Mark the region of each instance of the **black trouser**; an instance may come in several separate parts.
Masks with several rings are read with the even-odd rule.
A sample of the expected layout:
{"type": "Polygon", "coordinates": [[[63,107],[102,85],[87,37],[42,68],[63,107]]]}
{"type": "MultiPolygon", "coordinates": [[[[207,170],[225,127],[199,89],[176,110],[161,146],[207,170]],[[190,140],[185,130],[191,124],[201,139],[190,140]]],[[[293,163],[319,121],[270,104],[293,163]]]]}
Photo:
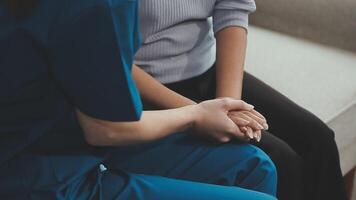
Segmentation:
{"type": "MultiPolygon", "coordinates": [[[[299,106],[269,86],[245,72],[243,84],[243,100],[254,105],[256,109],[266,117],[270,128],[263,136],[261,143],[254,143],[266,152],[274,162],[278,171],[278,196],[280,200],[346,200],[346,193],[344,187],[343,180],[340,168],[339,157],[333,131],[314,115],[299,106]]],[[[215,66],[212,69],[198,77],[179,82],[166,85],[167,87],[189,98],[199,101],[215,98],[215,66]]]]}

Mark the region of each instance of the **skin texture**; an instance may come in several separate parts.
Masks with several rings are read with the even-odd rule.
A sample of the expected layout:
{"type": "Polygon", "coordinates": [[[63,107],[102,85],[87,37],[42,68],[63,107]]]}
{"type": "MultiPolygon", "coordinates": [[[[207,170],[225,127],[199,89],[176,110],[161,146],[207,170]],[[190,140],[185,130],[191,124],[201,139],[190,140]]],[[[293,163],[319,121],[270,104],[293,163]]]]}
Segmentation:
{"type": "Polygon", "coordinates": [[[192,134],[196,134],[213,141],[220,142],[227,142],[232,138],[237,138],[244,137],[244,134],[240,131],[232,120],[231,121],[227,114],[230,110],[239,110],[250,111],[254,107],[240,100],[236,100],[229,98],[222,98],[213,100],[205,101],[198,104],[186,106],[180,108],[154,111],[144,111],[140,120],[136,122],[113,122],[101,120],[93,118],[78,110],[77,114],[80,124],[84,131],[84,135],[88,143],[95,146],[118,146],[142,143],[153,141],[167,136],[174,133],[188,129],[193,129],[192,134]]]}
{"type": "Polygon", "coordinates": [[[231,97],[237,99],[241,99],[242,89],[242,84],[245,58],[247,42],[247,37],[246,30],[242,28],[236,27],[229,27],[220,31],[216,34],[217,50],[216,65],[217,69],[216,74],[216,97],[231,97]]]}
{"type": "Polygon", "coordinates": [[[137,66],[133,64],[132,72],[135,83],[139,90],[141,98],[147,102],[153,105],[159,109],[168,109],[177,108],[189,105],[193,105],[197,103],[171,90],[163,85],[137,66]]]}
{"type": "MultiPolygon", "coordinates": [[[[228,27],[216,33],[217,47],[217,59],[216,63],[217,69],[217,81],[216,98],[229,97],[236,99],[241,99],[242,84],[245,58],[247,41],[247,34],[245,29],[240,27],[228,27]]],[[[133,76],[142,98],[152,104],[162,109],[176,108],[188,105],[194,105],[195,102],[167,88],[137,66],[133,66],[133,76]],[[156,91],[153,94],[152,91],[156,91]]],[[[261,130],[265,130],[268,129],[267,119],[255,110],[248,112],[244,112],[237,110],[230,110],[228,115],[232,121],[236,124],[239,131],[244,133],[244,137],[240,137],[241,140],[247,141],[251,139],[258,141],[261,139],[261,130]]]]}

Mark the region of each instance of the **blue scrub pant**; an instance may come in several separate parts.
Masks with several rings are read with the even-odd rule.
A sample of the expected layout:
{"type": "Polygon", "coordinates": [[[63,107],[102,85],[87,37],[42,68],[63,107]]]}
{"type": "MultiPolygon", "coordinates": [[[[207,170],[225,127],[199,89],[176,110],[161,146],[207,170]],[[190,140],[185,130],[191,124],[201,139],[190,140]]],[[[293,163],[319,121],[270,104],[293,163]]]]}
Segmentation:
{"type": "MultiPolygon", "coordinates": [[[[270,159],[260,150],[252,145],[235,142],[219,145],[215,145],[189,136],[185,134],[176,134],[162,140],[148,144],[125,147],[119,147],[112,150],[103,164],[96,167],[79,176],[69,173],[80,163],[85,166],[85,162],[78,162],[79,158],[71,156],[35,155],[26,155],[24,160],[17,162],[17,164],[27,162],[23,167],[30,171],[25,174],[37,177],[31,181],[31,191],[27,194],[15,189],[16,185],[23,184],[16,180],[12,181],[13,186],[8,185],[6,189],[0,188],[0,197],[4,198],[7,196],[1,196],[2,192],[6,190],[9,195],[7,199],[27,199],[36,200],[59,199],[82,200],[94,199],[107,200],[273,200],[276,193],[276,169],[270,159]],[[31,167],[31,162],[36,162],[36,168],[31,167]],[[67,165],[67,171],[58,172],[59,169],[64,170],[67,165]],[[61,185],[58,181],[68,182],[61,185]],[[59,164],[65,167],[58,169],[59,164]],[[55,164],[54,176],[52,168],[55,164]]],[[[14,172],[9,164],[8,173],[3,178],[10,180],[22,175],[23,171],[14,172]]]]}
{"type": "Polygon", "coordinates": [[[103,181],[103,191],[104,199],[161,200],[234,200],[266,200],[275,199],[271,195],[276,195],[276,171],[275,167],[269,158],[260,150],[252,145],[236,142],[220,145],[213,145],[199,139],[180,134],[177,134],[155,143],[144,145],[139,145],[126,148],[118,148],[112,152],[108,161],[104,163],[108,170],[104,172],[103,181]],[[117,184],[123,186],[115,188],[122,188],[121,193],[116,190],[109,189],[113,182],[119,182],[116,180],[124,180],[117,184]],[[115,191],[117,193],[113,193],[107,190],[115,191]],[[106,194],[111,197],[105,197],[106,194]]]}

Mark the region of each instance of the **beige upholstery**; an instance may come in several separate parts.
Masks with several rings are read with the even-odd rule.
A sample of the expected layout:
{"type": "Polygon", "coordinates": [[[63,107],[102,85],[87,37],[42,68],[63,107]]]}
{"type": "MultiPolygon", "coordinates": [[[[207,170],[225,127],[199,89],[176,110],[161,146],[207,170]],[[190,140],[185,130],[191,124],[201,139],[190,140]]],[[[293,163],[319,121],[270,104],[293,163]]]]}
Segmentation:
{"type": "Polygon", "coordinates": [[[356,0],[256,0],[257,8],[257,12],[251,16],[250,21],[252,24],[292,35],[305,38],[325,44],[356,52],[356,0]]]}

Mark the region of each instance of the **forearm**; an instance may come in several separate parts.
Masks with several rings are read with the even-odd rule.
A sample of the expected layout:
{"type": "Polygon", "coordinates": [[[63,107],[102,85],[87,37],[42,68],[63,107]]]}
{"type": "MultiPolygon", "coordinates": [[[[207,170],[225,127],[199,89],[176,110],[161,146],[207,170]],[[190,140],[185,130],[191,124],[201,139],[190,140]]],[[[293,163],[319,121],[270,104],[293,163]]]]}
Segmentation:
{"type": "Polygon", "coordinates": [[[92,118],[78,111],[78,119],[83,129],[88,143],[97,146],[117,146],[143,143],[153,141],[167,136],[176,132],[182,131],[192,126],[197,118],[196,105],[192,106],[186,106],[181,108],[175,109],[155,111],[144,111],[140,120],[136,122],[108,122],[92,118]]]}
{"type": "Polygon", "coordinates": [[[138,67],[138,66],[134,65],[132,71],[135,82],[140,93],[142,99],[154,105],[159,109],[165,109],[178,108],[184,106],[191,105],[195,104],[195,102],[169,89],[138,67]]]}
{"type": "Polygon", "coordinates": [[[216,97],[231,97],[237,99],[241,99],[242,87],[246,49],[247,43],[247,37],[246,30],[240,27],[228,27],[218,32],[216,36],[217,38],[217,52],[216,69],[217,67],[216,76],[216,97]]]}

